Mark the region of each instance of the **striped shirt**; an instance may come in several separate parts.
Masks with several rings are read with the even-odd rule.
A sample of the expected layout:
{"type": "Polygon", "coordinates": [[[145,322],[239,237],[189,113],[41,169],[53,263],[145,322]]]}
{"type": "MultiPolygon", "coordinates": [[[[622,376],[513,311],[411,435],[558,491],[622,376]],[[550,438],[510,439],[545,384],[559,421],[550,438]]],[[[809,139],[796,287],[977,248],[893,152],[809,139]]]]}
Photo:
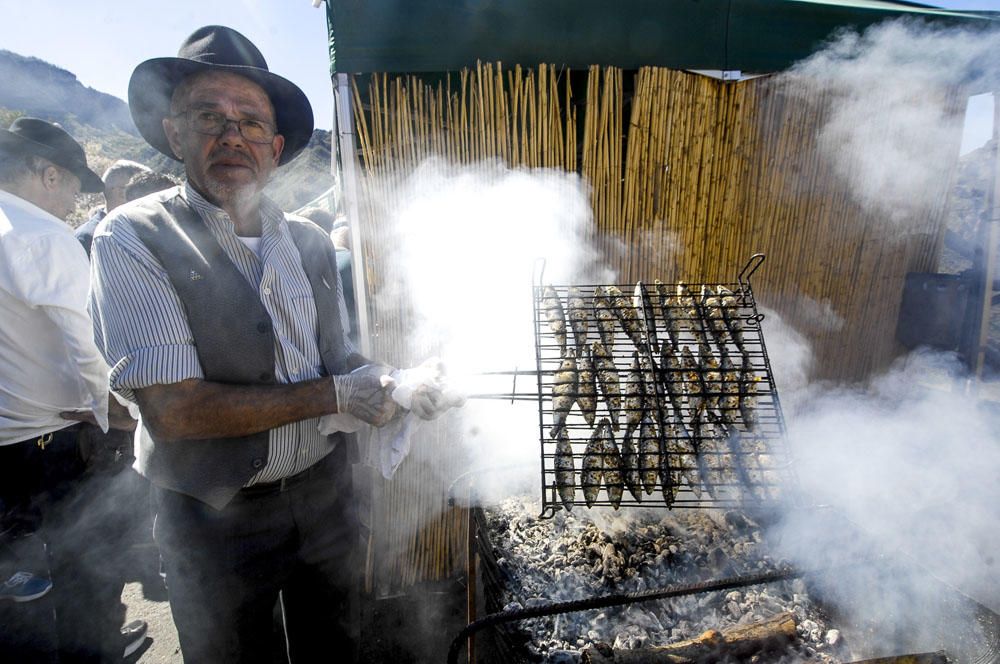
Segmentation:
{"type": "MultiPolygon", "coordinates": [[[[114,211],[96,230],[92,252],[92,288],[89,306],[94,320],[95,340],[111,368],[110,387],[126,399],[134,401],[134,390],[157,384],[168,384],[190,379],[205,379],[182,303],[162,266],[137,235],[129,219],[127,204],[114,211]]],[[[318,346],[317,314],[312,292],[284,214],[271,200],[261,197],[262,232],[257,253],[242,243],[228,214],[208,201],[186,184],[180,192],[205,223],[229,259],[256,290],[272,321],[275,354],[275,378],[280,384],[316,379],[325,374],[318,346]]],[[[247,484],[280,480],[308,468],[332,450],[325,436],[319,434],[317,418],[287,424],[270,431],[268,463],[247,484]]],[[[347,355],[356,352],[347,336],[348,319],[341,284],[338,278],[337,291],[347,355]]],[[[143,427],[140,435],[149,435],[143,427]]]]}

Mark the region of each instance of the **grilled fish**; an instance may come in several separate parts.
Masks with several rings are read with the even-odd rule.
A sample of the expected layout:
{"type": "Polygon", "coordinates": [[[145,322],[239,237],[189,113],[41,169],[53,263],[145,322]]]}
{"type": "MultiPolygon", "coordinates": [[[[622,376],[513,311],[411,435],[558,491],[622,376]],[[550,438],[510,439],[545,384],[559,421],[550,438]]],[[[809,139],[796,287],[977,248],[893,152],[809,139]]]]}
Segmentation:
{"type": "Polygon", "coordinates": [[[550,431],[550,437],[555,438],[565,426],[567,417],[577,397],[578,387],[578,375],[577,364],[574,351],[568,348],[558,369],[554,374],[552,388],[553,427],[550,431]]]}
{"type": "Polygon", "coordinates": [[[634,438],[630,433],[626,433],[622,441],[621,452],[621,457],[623,464],[622,468],[625,486],[637,501],[641,501],[642,497],[642,480],[641,476],[639,448],[636,444],[634,438]]]}
{"type": "Polygon", "coordinates": [[[624,413],[626,436],[630,436],[639,425],[644,415],[646,402],[645,393],[645,385],[637,352],[633,352],[633,360],[624,385],[624,413]]]}
{"type": "Polygon", "coordinates": [[[722,381],[720,397],[718,407],[721,421],[729,427],[733,427],[736,423],[739,409],[739,373],[728,356],[724,356],[720,365],[722,381]]]}
{"type": "Polygon", "coordinates": [[[546,286],[543,290],[541,304],[541,308],[548,322],[549,327],[560,349],[560,357],[565,356],[566,352],[566,323],[563,308],[558,294],[552,286],[546,286]]]}
{"type": "Polygon", "coordinates": [[[626,334],[637,349],[643,349],[645,345],[641,325],[636,311],[631,305],[622,292],[616,285],[607,286],[606,291],[610,296],[613,306],[612,310],[626,334]]]}
{"type": "Polygon", "coordinates": [[[603,477],[609,500],[615,509],[619,508],[624,491],[624,477],[623,468],[624,464],[621,455],[613,437],[610,425],[606,421],[599,427],[604,455],[603,462],[603,477]]]}
{"type": "Polygon", "coordinates": [[[654,304],[655,297],[651,296],[640,280],[635,286],[632,303],[638,320],[641,334],[648,344],[653,353],[659,353],[659,345],[656,327],[657,319],[654,304]]]}
{"type": "MultiPolygon", "coordinates": [[[[647,495],[652,495],[657,482],[661,461],[660,446],[658,432],[655,424],[651,418],[647,417],[642,420],[639,429],[639,443],[638,447],[639,465],[639,474],[642,487],[647,495]]],[[[666,465],[666,457],[662,457],[662,462],[666,465]]]]}
{"type": "Polygon", "coordinates": [[[719,347],[723,353],[728,339],[728,331],[723,312],[721,308],[721,299],[713,293],[710,287],[703,285],[702,310],[704,314],[704,319],[708,330],[719,347]]]}
{"type": "Polygon", "coordinates": [[[661,360],[660,367],[662,378],[662,382],[674,411],[679,415],[683,404],[683,398],[685,393],[683,369],[679,357],[665,344],[661,349],[661,360]]]}
{"type": "Polygon", "coordinates": [[[723,286],[719,286],[718,291],[720,302],[720,307],[728,333],[733,343],[742,354],[744,352],[743,333],[743,323],[739,315],[739,303],[734,293],[723,286]]]}
{"type": "Polygon", "coordinates": [[[594,295],[592,303],[594,316],[600,341],[606,348],[610,349],[613,345],[615,333],[616,316],[613,312],[615,305],[612,298],[603,286],[597,286],[594,291],[594,295]]]}
{"type": "Polygon", "coordinates": [[[679,350],[679,344],[681,328],[681,323],[675,299],[668,291],[667,287],[658,280],[655,283],[658,296],[658,300],[661,316],[670,341],[671,348],[675,351],[679,350]]]}
{"type": "Polygon", "coordinates": [[[557,438],[554,462],[556,485],[560,499],[567,510],[571,510],[574,504],[575,490],[575,472],[572,448],[569,437],[564,427],[559,433],[557,438]]]}
{"type": "Polygon", "coordinates": [[[716,500],[734,496],[729,495],[738,483],[733,471],[733,462],[726,437],[712,421],[705,421],[701,423],[700,455],[703,461],[701,468],[705,472],[702,476],[705,486],[709,494],[716,500]]]}
{"type": "Polygon", "coordinates": [[[693,419],[699,415],[704,406],[700,372],[698,363],[695,359],[693,354],[688,346],[684,346],[681,351],[681,365],[683,372],[684,383],[689,409],[689,416],[693,419]]]}
{"type": "Polygon", "coordinates": [[[646,357],[640,357],[639,362],[643,385],[644,407],[644,411],[650,415],[658,426],[662,425],[661,418],[661,405],[663,409],[663,416],[666,418],[669,405],[661,402],[657,393],[656,375],[658,373],[654,363],[652,366],[650,362],[646,357]]]}
{"type": "Polygon", "coordinates": [[[606,348],[600,342],[593,342],[591,346],[592,350],[591,357],[594,367],[598,384],[603,395],[615,431],[619,428],[619,416],[621,408],[621,393],[619,375],[612,356],[606,348]]]}
{"type": "Polygon", "coordinates": [[[668,504],[672,504],[680,488],[682,478],[686,481],[691,491],[700,499],[702,493],[697,450],[686,428],[682,425],[671,423],[666,428],[664,445],[666,450],[660,470],[660,475],[663,480],[663,487],[664,499],[668,504]]]}
{"type": "Polygon", "coordinates": [[[704,407],[708,410],[714,410],[718,408],[720,399],[722,376],[719,370],[720,364],[706,345],[700,349],[699,366],[704,407]]]}
{"type": "Polygon", "coordinates": [[[742,367],[739,378],[739,411],[746,431],[753,432],[758,424],[757,407],[757,385],[761,379],[753,374],[753,369],[749,356],[744,354],[742,367]]]}
{"type": "Polygon", "coordinates": [[[585,345],[580,356],[577,361],[578,377],[578,389],[576,401],[587,424],[593,426],[595,421],[597,404],[597,390],[595,373],[592,360],[590,347],[585,345]]]}
{"type": "Polygon", "coordinates": [[[582,461],[581,480],[581,485],[586,505],[590,508],[597,499],[603,479],[604,457],[604,447],[602,437],[602,430],[606,428],[607,418],[602,418],[589,439],[582,461]]]}
{"type": "Polygon", "coordinates": [[[587,344],[587,334],[592,312],[579,288],[571,287],[568,293],[568,316],[578,357],[582,357],[582,352],[587,344]]]}

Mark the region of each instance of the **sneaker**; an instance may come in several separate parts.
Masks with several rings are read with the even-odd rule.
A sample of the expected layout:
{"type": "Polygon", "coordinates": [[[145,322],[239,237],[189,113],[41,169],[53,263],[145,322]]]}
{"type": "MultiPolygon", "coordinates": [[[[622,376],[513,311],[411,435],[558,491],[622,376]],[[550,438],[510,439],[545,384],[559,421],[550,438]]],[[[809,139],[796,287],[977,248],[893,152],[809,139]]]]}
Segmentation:
{"type": "Polygon", "coordinates": [[[124,626],[121,630],[121,637],[123,645],[123,658],[127,658],[138,650],[145,640],[148,628],[147,622],[140,620],[135,620],[124,626]]]}
{"type": "Polygon", "coordinates": [[[48,593],[51,589],[53,584],[50,580],[36,576],[28,572],[21,571],[16,573],[0,586],[0,600],[12,600],[16,602],[27,602],[40,598],[48,593]]]}

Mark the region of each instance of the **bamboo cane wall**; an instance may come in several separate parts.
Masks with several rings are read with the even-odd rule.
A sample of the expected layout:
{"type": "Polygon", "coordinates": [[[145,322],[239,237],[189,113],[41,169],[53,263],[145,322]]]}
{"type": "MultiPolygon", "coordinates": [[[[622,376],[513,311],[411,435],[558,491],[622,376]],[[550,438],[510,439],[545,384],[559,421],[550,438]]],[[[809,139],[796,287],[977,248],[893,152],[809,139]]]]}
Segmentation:
{"type": "MultiPolygon", "coordinates": [[[[939,191],[929,192],[917,233],[899,234],[877,213],[861,208],[818,150],[815,138],[830,105],[823,89],[792,100],[767,78],[731,83],[664,68],[644,68],[636,72],[594,66],[576,90],[567,72],[546,65],[530,70],[485,64],[432,85],[408,76],[373,75],[363,104],[361,90],[354,88],[362,205],[361,232],[369,302],[377,301],[379,290],[398,279],[397,269],[380,258],[378,248],[386,238],[381,212],[393,205],[397,181],[432,154],[463,164],[497,157],[510,165],[557,168],[580,173],[590,186],[594,221],[589,236],[624,283],[644,280],[731,281],[752,253],[765,252],[768,260],[753,279],[757,298],[800,329],[816,352],[813,378],[855,382],[886,366],[899,352],[894,333],[904,276],[909,271],[935,271],[941,246],[947,195],[954,164],[945,167],[939,191]],[[842,319],[841,327],[815,324],[815,303],[825,304],[842,319]]],[[[445,507],[444,487],[432,485],[415,464],[402,467],[394,480],[376,489],[375,532],[369,558],[369,583],[394,589],[422,580],[448,578],[464,566],[465,512],[445,507]]],[[[376,330],[375,355],[394,362],[409,361],[392,341],[405,338],[408,312],[390,314],[368,311],[376,330]]],[[[413,448],[442,464],[455,463],[451,477],[462,473],[461,461],[446,453],[448,434],[439,429],[413,448]]],[[[963,111],[964,98],[943,92],[934,100],[953,116],[963,111]]]]}

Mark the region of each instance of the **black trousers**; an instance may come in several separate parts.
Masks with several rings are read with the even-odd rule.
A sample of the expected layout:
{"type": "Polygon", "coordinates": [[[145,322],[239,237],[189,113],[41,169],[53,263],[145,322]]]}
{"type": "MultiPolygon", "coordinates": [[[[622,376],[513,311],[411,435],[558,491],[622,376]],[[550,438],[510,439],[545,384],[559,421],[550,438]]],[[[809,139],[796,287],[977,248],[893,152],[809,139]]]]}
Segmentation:
{"type": "Polygon", "coordinates": [[[122,500],[119,486],[130,470],[123,465],[93,473],[81,455],[79,441],[85,426],[78,425],[54,432],[51,441],[40,447],[35,439],[0,447],[0,498],[3,502],[4,549],[15,554],[4,561],[4,572],[22,569],[45,577],[46,571],[54,586],[47,596],[24,604],[7,603],[3,608],[4,627],[0,637],[0,661],[98,664],[122,659],[120,630],[126,611],[120,599],[123,586],[117,561],[123,548],[121,510],[134,506],[122,500]],[[40,544],[28,550],[22,544],[32,539],[40,544]],[[55,639],[51,623],[55,618],[55,639]],[[22,553],[32,549],[36,555],[22,553]]]}
{"type": "Polygon", "coordinates": [[[357,525],[351,470],[343,444],[329,455],[282,485],[245,489],[221,511],[188,496],[157,488],[157,513],[154,532],[165,565],[171,609],[186,664],[270,664],[272,651],[272,610],[281,591],[288,651],[292,663],[355,662],[357,622],[355,616],[359,569],[356,561],[357,525]]]}

